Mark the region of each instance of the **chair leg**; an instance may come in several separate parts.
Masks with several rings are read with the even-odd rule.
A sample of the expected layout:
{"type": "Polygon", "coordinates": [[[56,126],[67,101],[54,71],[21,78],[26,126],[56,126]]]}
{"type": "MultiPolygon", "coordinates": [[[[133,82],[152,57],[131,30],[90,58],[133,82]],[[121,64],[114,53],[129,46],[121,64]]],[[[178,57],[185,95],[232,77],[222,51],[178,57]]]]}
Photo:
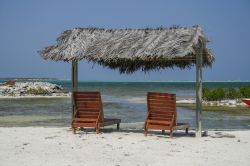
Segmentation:
{"type": "Polygon", "coordinates": [[[99,134],[100,128],[99,124],[98,126],[97,124],[96,130],[96,134],[99,134]]]}
{"type": "Polygon", "coordinates": [[[73,134],[76,134],[76,128],[74,127],[72,127],[72,130],[73,134]]]}
{"type": "Polygon", "coordinates": [[[144,135],[147,136],[148,132],[148,130],[146,128],[144,131],[144,135]]]}
{"type": "Polygon", "coordinates": [[[144,135],[147,136],[148,132],[147,125],[145,123],[144,130],[144,135]]]}
{"type": "Polygon", "coordinates": [[[147,127],[147,123],[145,121],[144,128],[144,134],[146,137],[148,132],[147,127]]]}
{"type": "Polygon", "coordinates": [[[120,130],[120,123],[117,123],[117,130],[120,130]]]}
{"type": "Polygon", "coordinates": [[[170,136],[172,139],[173,135],[173,130],[170,130],[170,136]]]}
{"type": "Polygon", "coordinates": [[[185,130],[186,135],[188,135],[188,128],[186,128],[186,132],[185,130]]]}

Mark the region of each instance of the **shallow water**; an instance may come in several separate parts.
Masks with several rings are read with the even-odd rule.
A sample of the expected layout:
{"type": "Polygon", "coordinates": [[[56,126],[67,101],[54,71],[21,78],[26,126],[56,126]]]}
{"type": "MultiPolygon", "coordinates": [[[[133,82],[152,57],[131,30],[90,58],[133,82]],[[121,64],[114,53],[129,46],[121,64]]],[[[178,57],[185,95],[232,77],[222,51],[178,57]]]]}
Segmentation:
{"type": "MultiPolygon", "coordinates": [[[[80,90],[93,91],[100,91],[102,95],[103,104],[106,117],[114,117],[121,118],[123,123],[130,123],[123,126],[130,126],[140,128],[143,126],[143,122],[146,116],[146,93],[149,91],[153,91],[173,93],[177,94],[177,97],[194,97],[195,93],[194,87],[195,83],[189,82],[185,83],[181,82],[173,83],[109,83],[95,82],[80,82],[79,87],[80,90]]],[[[71,114],[71,98],[56,98],[32,99],[0,99],[0,126],[70,126],[71,114]]],[[[244,116],[232,114],[224,112],[203,112],[203,127],[210,129],[250,129],[250,116],[244,116]]],[[[177,114],[178,122],[187,122],[191,124],[191,127],[195,128],[195,112],[189,108],[177,107],[177,114]]],[[[231,83],[211,83],[204,86],[215,87],[221,86],[236,87],[250,85],[250,83],[237,83],[239,84],[231,83]]],[[[70,81],[57,81],[56,83],[61,84],[67,92],[70,88],[70,81]]]]}
{"type": "MultiPolygon", "coordinates": [[[[60,99],[16,99],[0,100],[0,126],[70,126],[71,114],[71,102],[70,98],[66,98],[60,99]]],[[[133,123],[133,125],[128,125],[131,127],[141,128],[143,123],[139,123],[144,121],[146,114],[146,104],[141,102],[140,103],[130,102],[127,99],[122,102],[111,102],[104,97],[103,102],[104,109],[106,117],[114,117],[121,118],[123,123],[133,123]]],[[[203,112],[203,128],[213,129],[217,128],[222,129],[250,129],[250,116],[243,116],[222,112],[210,112],[203,112]]],[[[178,122],[187,122],[191,124],[191,127],[195,127],[195,112],[190,109],[181,107],[177,107],[177,114],[178,122]]]]}

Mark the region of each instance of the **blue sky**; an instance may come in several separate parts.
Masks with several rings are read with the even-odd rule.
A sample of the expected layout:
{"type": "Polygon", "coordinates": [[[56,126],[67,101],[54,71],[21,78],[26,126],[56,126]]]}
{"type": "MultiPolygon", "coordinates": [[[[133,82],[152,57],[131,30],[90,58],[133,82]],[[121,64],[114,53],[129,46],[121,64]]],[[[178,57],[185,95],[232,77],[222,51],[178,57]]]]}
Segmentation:
{"type": "MultiPolygon", "coordinates": [[[[250,57],[248,49],[250,48],[250,0],[212,0],[208,1],[192,0],[187,1],[175,0],[170,1],[166,0],[126,0],[122,1],[114,0],[93,0],[89,1],[77,0],[21,0],[0,0],[0,71],[0,77],[53,77],[63,79],[71,79],[70,71],[71,67],[70,63],[61,62],[45,61],[38,55],[37,51],[48,45],[54,44],[57,37],[65,30],[77,27],[92,27],[119,28],[138,28],[179,25],[184,26],[200,25],[204,30],[206,36],[211,42],[209,46],[215,56],[216,60],[212,68],[205,68],[203,76],[204,80],[250,80],[250,63],[250,57]]],[[[195,80],[195,66],[190,70],[171,69],[148,73],[138,72],[131,75],[120,75],[118,71],[104,68],[98,65],[94,65],[83,61],[79,63],[79,80],[120,81],[152,81],[195,80]]]]}

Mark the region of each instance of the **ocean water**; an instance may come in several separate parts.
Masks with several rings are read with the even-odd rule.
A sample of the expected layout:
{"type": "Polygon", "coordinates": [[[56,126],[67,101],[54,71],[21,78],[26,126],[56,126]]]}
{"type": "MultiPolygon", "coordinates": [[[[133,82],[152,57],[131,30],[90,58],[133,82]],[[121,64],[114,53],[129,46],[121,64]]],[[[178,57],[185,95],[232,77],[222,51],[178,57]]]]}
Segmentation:
{"type": "MultiPolygon", "coordinates": [[[[173,93],[177,95],[177,98],[186,98],[195,97],[195,82],[83,82],[79,81],[79,90],[86,91],[101,91],[104,109],[105,117],[114,117],[121,118],[125,126],[141,128],[147,112],[146,103],[146,92],[151,91],[173,93]]],[[[0,126],[70,126],[71,116],[71,98],[48,98],[44,99],[0,99],[0,126]]],[[[250,129],[250,117],[221,112],[207,112],[203,111],[203,127],[209,129],[250,129]]],[[[195,128],[195,111],[188,108],[177,107],[177,116],[178,122],[186,122],[190,123],[192,128],[195,128]]],[[[250,82],[205,82],[204,87],[233,87],[250,86],[250,82]]],[[[65,91],[70,91],[71,85],[71,81],[50,80],[50,82],[62,85],[65,91]]]]}

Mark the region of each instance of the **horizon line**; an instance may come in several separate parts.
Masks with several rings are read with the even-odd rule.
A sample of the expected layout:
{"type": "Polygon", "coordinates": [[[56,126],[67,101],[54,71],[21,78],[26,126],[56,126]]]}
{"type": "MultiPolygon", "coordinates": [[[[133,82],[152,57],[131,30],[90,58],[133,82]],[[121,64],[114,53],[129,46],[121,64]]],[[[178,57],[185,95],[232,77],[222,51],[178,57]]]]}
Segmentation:
{"type": "MultiPolygon", "coordinates": [[[[128,80],[130,81],[122,80],[77,80],[80,82],[197,82],[194,80],[159,80],[161,81],[153,80],[128,80]]],[[[44,80],[61,81],[71,81],[71,79],[52,78],[47,77],[0,77],[0,80],[7,80],[11,79],[22,80],[44,80]]],[[[250,82],[250,80],[203,80],[203,82],[250,82]]]]}

